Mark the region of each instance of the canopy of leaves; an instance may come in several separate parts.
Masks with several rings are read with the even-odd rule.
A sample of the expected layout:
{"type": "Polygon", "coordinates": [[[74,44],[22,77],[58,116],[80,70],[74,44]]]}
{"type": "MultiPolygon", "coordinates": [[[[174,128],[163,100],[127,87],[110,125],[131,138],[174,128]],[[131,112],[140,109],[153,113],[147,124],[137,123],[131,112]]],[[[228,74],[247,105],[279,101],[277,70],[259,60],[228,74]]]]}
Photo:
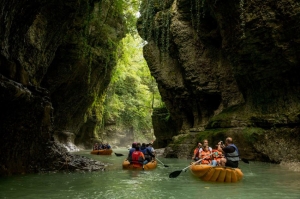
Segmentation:
{"type": "Polygon", "coordinates": [[[142,51],[142,39],[136,35],[129,34],[123,39],[121,47],[122,53],[118,59],[118,63],[108,90],[105,109],[105,118],[115,120],[120,127],[127,128],[134,128],[135,132],[145,133],[150,131],[152,127],[151,117],[152,111],[154,106],[158,106],[162,103],[160,97],[156,83],[151,75],[143,56],[142,51]]]}

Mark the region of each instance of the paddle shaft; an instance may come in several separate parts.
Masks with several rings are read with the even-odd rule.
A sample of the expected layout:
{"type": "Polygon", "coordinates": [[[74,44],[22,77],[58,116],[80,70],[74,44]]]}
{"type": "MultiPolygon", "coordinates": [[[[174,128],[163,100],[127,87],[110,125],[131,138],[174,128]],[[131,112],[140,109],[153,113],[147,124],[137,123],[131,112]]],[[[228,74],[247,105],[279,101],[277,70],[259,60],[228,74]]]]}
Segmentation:
{"type": "Polygon", "coordinates": [[[241,158],[241,160],[245,163],[249,164],[249,160],[245,159],[246,158],[241,158]]]}
{"type": "Polygon", "coordinates": [[[155,159],[161,163],[163,165],[167,167],[169,167],[162,162],[156,157],[155,159]]]}
{"type": "Polygon", "coordinates": [[[156,160],[160,162],[160,163],[164,165],[164,163],[162,163],[156,156],[156,160]]]}
{"type": "Polygon", "coordinates": [[[212,153],[208,155],[207,154],[204,158],[197,160],[197,161],[192,163],[192,164],[187,167],[181,170],[183,171],[195,164],[201,161],[205,158],[210,156],[214,154],[212,153]]]}

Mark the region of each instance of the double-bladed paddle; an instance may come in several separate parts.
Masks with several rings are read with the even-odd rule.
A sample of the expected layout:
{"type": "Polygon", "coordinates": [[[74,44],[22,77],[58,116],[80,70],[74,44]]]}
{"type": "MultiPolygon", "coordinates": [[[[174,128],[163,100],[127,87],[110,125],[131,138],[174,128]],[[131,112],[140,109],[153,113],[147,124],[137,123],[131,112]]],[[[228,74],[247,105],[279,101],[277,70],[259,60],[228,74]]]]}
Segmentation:
{"type": "Polygon", "coordinates": [[[115,153],[116,156],[124,156],[124,155],[119,153],[115,153]]]}
{"type": "Polygon", "coordinates": [[[249,164],[249,161],[247,159],[243,158],[240,159],[245,163],[249,164]]]}
{"type": "Polygon", "coordinates": [[[164,167],[168,167],[170,166],[166,165],[163,163],[156,157],[155,159],[161,163],[164,167]]]}
{"type": "Polygon", "coordinates": [[[175,178],[179,176],[181,172],[186,170],[188,168],[197,163],[201,161],[205,158],[214,154],[213,152],[212,154],[210,154],[201,159],[200,159],[195,162],[194,162],[190,165],[181,170],[178,170],[173,172],[169,174],[169,178],[175,178]]]}

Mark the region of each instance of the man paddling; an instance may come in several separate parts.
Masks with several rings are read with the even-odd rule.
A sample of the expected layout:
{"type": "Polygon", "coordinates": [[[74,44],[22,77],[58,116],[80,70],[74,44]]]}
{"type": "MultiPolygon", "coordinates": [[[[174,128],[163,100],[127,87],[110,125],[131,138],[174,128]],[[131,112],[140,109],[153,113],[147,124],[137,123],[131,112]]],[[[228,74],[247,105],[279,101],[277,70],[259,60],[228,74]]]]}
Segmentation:
{"type": "Polygon", "coordinates": [[[238,148],[234,145],[231,137],[227,137],[225,141],[225,145],[224,146],[221,140],[218,144],[218,150],[223,150],[221,151],[225,154],[225,158],[221,158],[220,163],[221,166],[226,166],[234,168],[238,168],[239,154],[238,148]]]}

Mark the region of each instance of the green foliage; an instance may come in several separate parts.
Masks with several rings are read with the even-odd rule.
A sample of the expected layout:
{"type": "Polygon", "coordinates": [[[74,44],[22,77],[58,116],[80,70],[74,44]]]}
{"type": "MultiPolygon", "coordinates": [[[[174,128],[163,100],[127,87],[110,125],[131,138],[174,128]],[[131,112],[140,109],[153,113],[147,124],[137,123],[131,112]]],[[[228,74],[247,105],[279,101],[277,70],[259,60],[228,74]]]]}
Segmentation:
{"type": "Polygon", "coordinates": [[[144,134],[150,132],[152,128],[151,116],[154,106],[162,104],[156,84],[151,76],[150,72],[144,59],[142,53],[142,40],[136,35],[128,34],[123,40],[120,47],[123,53],[119,57],[116,69],[112,77],[111,82],[109,87],[105,104],[105,119],[112,119],[116,120],[119,127],[128,128],[133,128],[135,132],[140,132],[140,134],[144,134]]]}
{"type": "Polygon", "coordinates": [[[196,137],[195,143],[197,142],[201,142],[205,139],[208,139],[211,145],[214,146],[217,142],[221,140],[224,141],[226,137],[226,132],[227,134],[228,129],[224,128],[226,129],[209,129],[198,133],[196,137]]]}
{"type": "Polygon", "coordinates": [[[263,134],[264,134],[264,130],[260,128],[250,127],[243,129],[242,132],[245,139],[247,141],[250,143],[254,143],[258,141],[259,140],[259,136],[263,134]]]}

